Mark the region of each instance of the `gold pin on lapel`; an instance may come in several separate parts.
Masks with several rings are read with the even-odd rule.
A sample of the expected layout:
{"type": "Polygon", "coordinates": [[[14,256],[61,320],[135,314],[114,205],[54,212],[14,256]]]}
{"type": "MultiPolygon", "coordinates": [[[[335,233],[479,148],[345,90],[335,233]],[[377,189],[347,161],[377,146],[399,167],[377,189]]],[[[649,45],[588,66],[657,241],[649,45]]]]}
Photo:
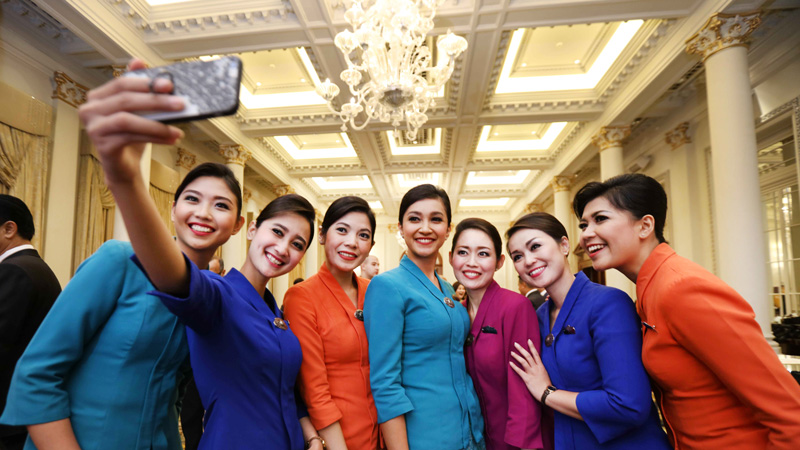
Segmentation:
{"type": "Polygon", "coordinates": [[[288,329],[288,325],[286,321],[279,317],[276,317],[273,322],[274,325],[278,328],[282,330],[286,330],[288,329]]]}
{"type": "Polygon", "coordinates": [[[453,300],[448,297],[444,297],[444,302],[448,307],[453,308],[454,308],[454,304],[453,300]]]}

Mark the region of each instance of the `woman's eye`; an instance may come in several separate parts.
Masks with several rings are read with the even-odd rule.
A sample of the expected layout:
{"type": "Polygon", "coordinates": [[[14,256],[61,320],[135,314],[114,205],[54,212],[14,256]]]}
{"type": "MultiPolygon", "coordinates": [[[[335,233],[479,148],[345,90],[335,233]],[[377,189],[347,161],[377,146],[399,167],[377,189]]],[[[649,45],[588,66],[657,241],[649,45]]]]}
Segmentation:
{"type": "Polygon", "coordinates": [[[511,256],[512,260],[514,262],[515,262],[521,259],[522,256],[517,254],[511,256]]]}
{"type": "Polygon", "coordinates": [[[410,217],[407,219],[410,223],[411,222],[415,223],[419,221],[419,218],[417,217],[410,217]]]}
{"type": "Polygon", "coordinates": [[[443,219],[439,217],[435,217],[431,219],[432,222],[439,223],[443,222],[443,219]]]}
{"type": "Polygon", "coordinates": [[[362,233],[358,235],[360,238],[365,240],[369,240],[371,239],[371,235],[367,233],[362,233]]]}
{"type": "Polygon", "coordinates": [[[347,232],[346,228],[342,227],[337,227],[336,230],[338,233],[345,234],[347,232]]]}
{"type": "Polygon", "coordinates": [[[598,222],[596,223],[602,222],[608,219],[606,216],[599,215],[595,217],[595,222],[598,222]]]}
{"type": "Polygon", "coordinates": [[[541,244],[535,243],[531,245],[531,250],[536,250],[541,247],[541,244]]]}
{"type": "Polygon", "coordinates": [[[278,236],[282,237],[283,236],[283,232],[282,230],[278,228],[274,228],[272,232],[278,236]]]}
{"type": "Polygon", "coordinates": [[[461,256],[465,256],[467,255],[467,251],[465,250],[458,250],[457,253],[457,255],[461,256]]]}
{"type": "Polygon", "coordinates": [[[588,224],[584,222],[583,222],[578,225],[579,229],[583,230],[587,228],[588,224]]]}
{"type": "Polygon", "coordinates": [[[223,203],[221,202],[214,205],[218,208],[226,210],[230,210],[231,209],[229,205],[227,203],[223,203]]]}
{"type": "Polygon", "coordinates": [[[303,251],[305,247],[304,247],[303,243],[299,242],[293,242],[292,244],[297,250],[302,251],[303,251]]]}
{"type": "Polygon", "coordinates": [[[197,202],[198,200],[199,199],[195,196],[190,194],[187,194],[184,198],[185,201],[193,202],[197,202]]]}
{"type": "Polygon", "coordinates": [[[486,257],[487,257],[491,256],[488,251],[481,251],[480,253],[479,251],[479,256],[486,257]]]}

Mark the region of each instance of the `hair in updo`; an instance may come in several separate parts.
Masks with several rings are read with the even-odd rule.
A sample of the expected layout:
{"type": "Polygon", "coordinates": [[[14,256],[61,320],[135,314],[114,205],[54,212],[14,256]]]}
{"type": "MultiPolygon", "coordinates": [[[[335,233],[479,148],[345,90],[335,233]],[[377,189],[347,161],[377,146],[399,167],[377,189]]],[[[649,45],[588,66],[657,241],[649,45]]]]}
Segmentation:
{"type": "Polygon", "coordinates": [[[448,195],[444,189],[435,186],[431,184],[422,184],[410,189],[402,198],[399,211],[399,217],[398,221],[402,224],[404,214],[412,204],[425,199],[440,199],[445,208],[448,226],[452,221],[452,214],[450,200],[448,195]]]}
{"type": "Polygon", "coordinates": [[[223,164],[208,162],[199,165],[190,171],[184,178],[176,190],[174,197],[176,203],[182,193],[190,183],[199,178],[204,177],[212,177],[220,179],[224,182],[234,195],[236,200],[237,213],[237,217],[241,215],[242,205],[242,190],[239,182],[231,170],[223,164]]]}
{"type": "Polygon", "coordinates": [[[496,227],[486,220],[479,218],[469,218],[461,221],[456,227],[452,243],[451,252],[455,250],[459,237],[463,231],[473,229],[481,231],[488,235],[493,243],[496,260],[499,260],[502,254],[502,242],[501,237],[496,227]]]}
{"type": "Polygon", "coordinates": [[[591,182],[582,187],[575,196],[573,203],[573,209],[577,217],[581,218],[587,204],[597,198],[603,197],[613,206],[618,209],[630,213],[637,221],[647,215],[651,215],[654,219],[654,231],[659,243],[665,243],[664,231],[667,209],[667,196],[665,190],[657,180],[643,174],[623,174],[609,179],[603,182],[591,182]]]}
{"type": "Polygon", "coordinates": [[[359,197],[353,196],[345,196],[334,201],[327,210],[323,219],[321,226],[321,234],[325,235],[330,227],[338,220],[344,216],[352,212],[360,212],[366,215],[370,224],[371,230],[372,243],[374,244],[374,237],[376,225],[376,219],[374,214],[367,201],[359,197]]]}
{"type": "Polygon", "coordinates": [[[524,229],[531,229],[541,231],[553,238],[557,243],[561,242],[562,237],[568,237],[567,231],[562,223],[556,218],[548,213],[540,212],[534,212],[521,217],[510,227],[506,233],[507,247],[509,239],[517,232],[524,229]]]}
{"type": "Polygon", "coordinates": [[[315,211],[312,205],[303,196],[296,194],[287,194],[271,201],[260,213],[256,220],[257,229],[264,221],[282,214],[293,213],[300,216],[308,221],[310,230],[310,234],[306,249],[311,243],[314,236],[314,229],[315,211]]]}

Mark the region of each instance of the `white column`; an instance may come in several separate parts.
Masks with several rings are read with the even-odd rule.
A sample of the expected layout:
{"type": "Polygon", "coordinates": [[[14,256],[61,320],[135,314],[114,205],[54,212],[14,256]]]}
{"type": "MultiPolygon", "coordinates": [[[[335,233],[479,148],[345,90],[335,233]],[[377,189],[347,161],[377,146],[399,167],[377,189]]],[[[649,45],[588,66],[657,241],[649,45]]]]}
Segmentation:
{"type": "MultiPolygon", "coordinates": [[[[150,169],[152,157],[152,144],[146,144],[140,161],[143,180],[146,187],[149,188],[150,178],[150,169]]],[[[119,208],[115,208],[113,239],[125,241],[130,241],[121,213],[119,208]]]]}
{"type": "Polygon", "coordinates": [[[760,23],[759,13],[744,16],[718,14],[711,17],[701,30],[687,41],[687,52],[701,55],[704,59],[712,152],[712,165],[716,232],[718,237],[719,276],[745,298],[752,306],[765,337],[772,343],[771,322],[773,314],[768,291],[766,244],[758,171],[757,150],[746,42],[749,36],[760,23]],[[743,239],[747,240],[747,245],[741,245],[743,239]]]}
{"type": "MultiPolygon", "coordinates": [[[[252,156],[251,152],[238,144],[228,144],[220,146],[219,153],[226,159],[226,165],[233,173],[243,189],[244,182],[244,167],[246,163],[252,156]]],[[[244,252],[246,236],[246,230],[243,226],[243,230],[236,235],[232,236],[227,243],[222,246],[222,257],[227,267],[234,268],[240,268],[244,262],[245,256],[244,252]]]]}
{"type": "MultiPolygon", "coordinates": [[[[593,137],[593,143],[599,147],[600,154],[601,174],[601,179],[604,181],[615,176],[625,173],[623,158],[623,149],[622,142],[630,133],[630,126],[610,126],[608,127],[602,127],[598,133],[593,137]]],[[[635,285],[619,271],[615,269],[605,271],[606,285],[618,288],[626,292],[631,298],[635,298],[636,294],[635,285]]]]}
{"type": "Polygon", "coordinates": [[[44,230],[37,230],[43,237],[43,248],[39,249],[43,257],[55,274],[63,288],[71,277],[71,269],[73,257],[73,242],[77,197],[77,185],[80,157],[80,122],[76,107],[80,103],[74,102],[75,98],[64,95],[68,89],[76,89],[71,92],[81,92],[80,99],[85,98],[86,89],[61,73],[56,72],[55,79],[58,86],[55,91],[55,118],[53,140],[53,146],[45,225],[44,230]]]}
{"type": "Polygon", "coordinates": [[[680,255],[695,261],[694,248],[697,221],[700,217],[694,216],[694,201],[692,187],[695,183],[692,171],[691,159],[694,148],[691,138],[688,134],[689,122],[684,122],[665,134],[666,143],[671,146],[670,175],[670,208],[678,213],[673,214],[672,227],[672,234],[670,244],[680,255]]]}
{"type": "Polygon", "coordinates": [[[569,235],[571,248],[568,260],[573,273],[577,271],[577,260],[572,250],[578,242],[579,236],[575,235],[571,233],[574,214],[571,206],[570,189],[574,177],[570,176],[554,176],[550,183],[554,193],[554,216],[560,221],[567,231],[569,235]]]}
{"type": "Polygon", "coordinates": [[[304,278],[307,279],[317,273],[320,267],[318,263],[319,253],[322,251],[319,238],[319,227],[322,221],[322,216],[318,211],[316,214],[314,228],[314,239],[304,255],[305,269],[304,278]]]}

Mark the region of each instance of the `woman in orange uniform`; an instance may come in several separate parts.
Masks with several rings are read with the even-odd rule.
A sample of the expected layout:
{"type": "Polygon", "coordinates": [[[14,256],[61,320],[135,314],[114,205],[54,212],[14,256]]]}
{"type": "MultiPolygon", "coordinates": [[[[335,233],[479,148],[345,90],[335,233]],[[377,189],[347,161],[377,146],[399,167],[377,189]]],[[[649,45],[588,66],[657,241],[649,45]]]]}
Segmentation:
{"type": "Polygon", "coordinates": [[[666,242],[663,235],[667,208],[667,195],[656,180],[641,174],[624,174],[599,183],[589,183],[577,193],[573,205],[580,222],[582,247],[586,250],[596,270],[617,269],[637,284],[637,311],[642,321],[643,340],[642,357],[645,368],[655,384],[654,389],[668,427],[671,442],[676,450],[759,450],[800,450],[800,387],[780,362],[764,338],[751,306],[735,290],[697,264],[678,255],[666,242]]]}
{"type": "Polygon", "coordinates": [[[300,371],[300,390],[307,406],[312,423],[326,443],[328,450],[375,450],[379,447],[377,414],[370,387],[368,348],[362,312],[368,281],[355,275],[354,270],[362,264],[374,244],[375,216],[366,201],[357,197],[348,196],[337,199],[328,208],[320,228],[320,244],[324,245],[326,260],[317,274],[289,289],[284,298],[285,315],[299,340],[303,353],[303,360],[300,371]]]}

